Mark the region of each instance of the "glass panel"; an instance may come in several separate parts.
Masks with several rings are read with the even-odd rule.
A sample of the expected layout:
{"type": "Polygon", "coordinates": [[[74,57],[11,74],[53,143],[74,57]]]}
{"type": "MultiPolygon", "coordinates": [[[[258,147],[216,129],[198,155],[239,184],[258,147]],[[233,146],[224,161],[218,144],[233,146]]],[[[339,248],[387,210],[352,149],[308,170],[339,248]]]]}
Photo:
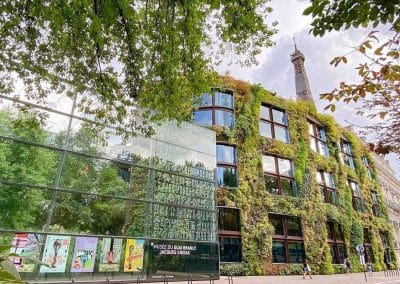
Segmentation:
{"type": "Polygon", "coordinates": [[[309,122],[308,124],[309,126],[309,132],[310,136],[316,136],[314,130],[314,125],[313,124],[309,122]]]}
{"type": "Polygon", "coordinates": [[[225,163],[236,164],[236,159],[235,148],[234,146],[224,145],[218,145],[217,143],[216,148],[217,163],[225,163]]]}
{"type": "Polygon", "coordinates": [[[235,231],[240,231],[240,210],[235,208],[227,208],[221,207],[219,208],[218,209],[219,214],[218,225],[218,229],[220,230],[235,231]]]}
{"type": "Polygon", "coordinates": [[[266,156],[265,154],[262,158],[263,166],[263,171],[266,172],[277,173],[275,162],[275,157],[271,156],[266,156]]]}
{"type": "Polygon", "coordinates": [[[274,176],[270,176],[266,175],[264,176],[265,186],[265,187],[268,193],[275,194],[279,194],[278,179],[278,178],[274,176]]]}
{"type": "Polygon", "coordinates": [[[349,184],[352,190],[353,194],[353,196],[360,197],[361,197],[361,194],[360,189],[357,183],[350,181],[349,180],[349,184]]]}
{"type": "Polygon", "coordinates": [[[286,125],[287,123],[286,116],[285,112],[274,109],[272,109],[273,119],[273,121],[281,124],[285,124],[286,125]]]}
{"type": "Polygon", "coordinates": [[[269,123],[264,122],[260,121],[259,124],[259,132],[260,136],[266,137],[268,138],[272,138],[272,133],[271,124],[269,123]]]}
{"type": "Polygon", "coordinates": [[[335,246],[333,244],[329,244],[330,249],[330,253],[332,257],[332,262],[333,264],[337,264],[338,263],[336,257],[335,250],[335,246]]]}
{"type": "Polygon", "coordinates": [[[333,229],[334,231],[333,227],[335,225],[331,222],[327,222],[327,238],[329,239],[333,239],[333,229]]]}
{"type": "Polygon", "coordinates": [[[212,95],[206,93],[202,93],[200,97],[196,97],[195,100],[194,106],[195,108],[211,106],[212,104],[212,95]]]}
{"type": "Polygon", "coordinates": [[[291,161],[286,159],[278,158],[278,166],[280,175],[293,176],[292,173],[291,161]]]}
{"type": "Polygon", "coordinates": [[[316,174],[316,180],[318,184],[324,184],[323,177],[322,179],[323,173],[324,172],[317,171],[316,174]]]}
{"type": "Polygon", "coordinates": [[[240,262],[241,260],[241,239],[239,238],[219,237],[220,245],[220,261],[223,262],[240,262]]]}
{"type": "Polygon", "coordinates": [[[206,110],[208,111],[195,111],[193,112],[194,116],[194,123],[205,126],[211,126],[212,124],[212,111],[210,110],[206,110]]]}
{"type": "Polygon", "coordinates": [[[372,248],[373,247],[364,245],[365,251],[365,257],[366,262],[370,262],[373,263],[375,261],[372,248]]]}
{"type": "Polygon", "coordinates": [[[334,228],[336,240],[340,240],[344,241],[344,236],[343,232],[342,227],[340,224],[336,223],[334,223],[334,228]]]}
{"type": "Polygon", "coordinates": [[[288,196],[295,196],[294,180],[291,179],[281,178],[281,184],[282,194],[288,196]]]}
{"type": "Polygon", "coordinates": [[[289,141],[288,133],[287,128],[278,126],[279,125],[274,125],[275,135],[275,139],[276,139],[283,142],[288,143],[289,141]]]}
{"type": "Polygon", "coordinates": [[[311,137],[310,140],[310,147],[313,151],[317,152],[317,143],[318,143],[316,138],[311,137]]]}
{"type": "Polygon", "coordinates": [[[323,141],[326,141],[325,129],[321,128],[317,128],[318,134],[318,138],[323,141]]]}
{"type": "Polygon", "coordinates": [[[325,183],[328,187],[332,188],[336,188],[335,187],[333,175],[332,173],[326,172],[325,173],[325,183]]]}
{"type": "Polygon", "coordinates": [[[328,156],[328,151],[326,143],[323,142],[318,140],[319,153],[324,156],[328,156]]]}
{"type": "Polygon", "coordinates": [[[346,258],[346,250],[344,245],[338,245],[337,248],[338,248],[339,262],[337,263],[344,263],[344,259],[346,258]]]}
{"type": "Polygon", "coordinates": [[[275,230],[274,235],[284,235],[283,219],[281,215],[276,215],[270,214],[269,216],[269,220],[272,225],[273,225],[274,229],[275,230]]]}
{"type": "Polygon", "coordinates": [[[229,128],[234,126],[233,113],[233,112],[226,111],[220,110],[215,110],[215,125],[218,125],[223,126],[229,128]]]}
{"type": "Polygon", "coordinates": [[[283,242],[273,241],[272,244],[272,262],[275,263],[285,263],[287,262],[286,258],[285,243],[283,242]]]}
{"type": "Polygon", "coordinates": [[[215,105],[233,109],[233,97],[232,95],[227,93],[216,92],[214,93],[215,99],[215,105]]]}
{"type": "Polygon", "coordinates": [[[337,203],[337,195],[336,191],[332,190],[327,190],[328,198],[328,202],[334,205],[338,204],[337,203]]]}
{"type": "Polygon", "coordinates": [[[260,111],[260,118],[267,120],[270,120],[271,121],[270,115],[270,111],[269,113],[270,108],[265,106],[261,106],[260,111]]]}
{"type": "Polygon", "coordinates": [[[296,217],[287,217],[286,219],[287,235],[290,236],[302,236],[302,232],[301,228],[300,219],[296,217]]]}
{"type": "Polygon", "coordinates": [[[217,167],[217,174],[216,179],[217,177],[217,183],[219,186],[223,186],[224,185],[230,187],[236,187],[237,185],[237,178],[236,169],[234,168],[224,167],[221,166],[217,167]]]}
{"type": "Polygon", "coordinates": [[[364,243],[370,243],[371,241],[370,242],[370,237],[368,228],[363,228],[363,233],[364,243]]]}
{"type": "Polygon", "coordinates": [[[304,255],[305,255],[304,251],[304,247],[303,243],[290,243],[288,244],[289,250],[289,262],[292,263],[302,263],[304,260],[304,255]]]}
{"type": "Polygon", "coordinates": [[[371,192],[371,193],[373,204],[379,204],[378,197],[376,192],[371,192]]]}

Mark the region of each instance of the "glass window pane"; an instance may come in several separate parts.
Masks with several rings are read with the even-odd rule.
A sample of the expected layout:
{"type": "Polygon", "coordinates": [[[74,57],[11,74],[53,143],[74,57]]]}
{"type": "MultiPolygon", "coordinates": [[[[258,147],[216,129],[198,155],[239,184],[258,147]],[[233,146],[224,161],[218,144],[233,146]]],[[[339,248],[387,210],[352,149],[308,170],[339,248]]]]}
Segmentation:
{"type": "Polygon", "coordinates": [[[326,141],[326,138],[325,129],[321,128],[317,128],[318,134],[318,138],[323,141],[326,141]]]}
{"type": "Polygon", "coordinates": [[[261,106],[260,111],[260,118],[267,120],[270,120],[271,121],[270,115],[270,111],[269,113],[270,108],[265,106],[261,106]]]}
{"type": "Polygon", "coordinates": [[[219,144],[221,145],[216,145],[216,153],[217,163],[225,163],[236,164],[236,160],[235,147],[233,146],[227,145],[223,145],[219,144]]]}
{"type": "Polygon", "coordinates": [[[236,169],[234,168],[224,167],[221,166],[217,167],[217,173],[216,177],[218,186],[224,186],[233,187],[237,187],[237,178],[236,169]]]}
{"type": "Polygon", "coordinates": [[[334,180],[333,175],[332,173],[326,172],[325,173],[325,182],[328,187],[335,188],[334,180]]]}
{"type": "Polygon", "coordinates": [[[338,248],[339,262],[337,263],[344,263],[344,260],[346,256],[346,250],[344,245],[339,245],[337,246],[338,248]]]}
{"type": "Polygon", "coordinates": [[[281,124],[285,124],[286,126],[287,122],[286,120],[286,116],[285,112],[274,109],[272,109],[273,119],[273,121],[281,124]]]}
{"type": "Polygon", "coordinates": [[[328,156],[328,152],[327,148],[326,143],[323,142],[318,140],[319,148],[319,153],[324,156],[328,156]]]}
{"type": "Polygon", "coordinates": [[[241,260],[241,239],[239,238],[219,237],[220,247],[220,261],[223,262],[240,262],[241,260]]]}
{"type": "Polygon", "coordinates": [[[283,142],[288,143],[289,141],[288,133],[287,128],[278,126],[279,125],[274,125],[275,135],[275,139],[276,139],[283,142]]]}
{"type": "Polygon", "coordinates": [[[302,236],[302,232],[301,228],[300,219],[296,217],[288,217],[286,218],[287,234],[289,236],[302,236]]]}
{"type": "Polygon", "coordinates": [[[316,180],[318,184],[324,184],[323,181],[322,177],[323,173],[324,172],[318,172],[320,171],[316,172],[316,180]]]}
{"type": "Polygon", "coordinates": [[[315,136],[314,129],[314,125],[312,123],[308,123],[309,127],[309,132],[310,136],[315,136]]]}
{"type": "Polygon", "coordinates": [[[277,173],[275,162],[275,157],[271,156],[267,156],[265,154],[262,158],[263,166],[264,173],[265,172],[277,173]]]}
{"type": "Polygon", "coordinates": [[[272,244],[272,262],[275,263],[286,263],[286,255],[285,246],[284,242],[273,241],[272,244]]]}
{"type": "Polygon", "coordinates": [[[327,235],[328,239],[333,239],[333,223],[331,222],[327,222],[327,235]]]}
{"type": "Polygon", "coordinates": [[[311,137],[310,140],[310,147],[313,151],[317,152],[317,143],[318,143],[316,138],[311,137]]]}
{"type": "Polygon", "coordinates": [[[292,170],[291,161],[286,159],[278,158],[278,166],[280,175],[293,176],[292,174],[292,170]]]}
{"type": "Polygon", "coordinates": [[[278,178],[277,177],[265,175],[264,178],[265,183],[265,187],[268,193],[273,194],[279,194],[278,182],[278,178]]]}
{"type": "Polygon", "coordinates": [[[369,230],[367,228],[363,228],[363,231],[364,243],[368,243],[372,242],[370,240],[369,230]]]}
{"type": "Polygon", "coordinates": [[[196,97],[195,100],[194,107],[202,107],[211,106],[212,104],[212,96],[210,94],[204,93],[199,97],[196,97]]]}
{"type": "Polygon", "coordinates": [[[269,123],[264,122],[260,121],[259,124],[259,132],[260,136],[266,137],[268,138],[272,138],[272,133],[271,124],[269,123]]]}
{"type": "Polygon", "coordinates": [[[343,232],[342,227],[340,224],[336,223],[334,223],[334,227],[336,240],[340,240],[344,241],[344,236],[343,232]]]}
{"type": "Polygon", "coordinates": [[[289,262],[292,263],[303,263],[304,259],[304,247],[303,243],[290,243],[288,244],[289,250],[289,262]]]}
{"type": "Polygon", "coordinates": [[[215,125],[219,125],[224,127],[229,128],[234,126],[233,113],[233,112],[226,111],[222,110],[215,110],[215,125]]]}
{"type": "Polygon", "coordinates": [[[235,231],[240,231],[240,210],[235,208],[227,208],[222,207],[218,208],[218,230],[235,231]]]}
{"type": "Polygon", "coordinates": [[[335,246],[333,244],[329,244],[330,249],[330,253],[332,257],[332,263],[334,264],[338,263],[336,257],[335,250],[335,246]]]}
{"type": "Polygon", "coordinates": [[[198,110],[200,111],[194,111],[194,123],[205,126],[211,126],[212,124],[212,111],[208,110],[206,111],[202,111],[198,110]]]}
{"type": "Polygon", "coordinates": [[[281,178],[281,182],[282,194],[288,196],[296,196],[295,191],[294,185],[294,181],[291,179],[281,178]]]}
{"type": "Polygon", "coordinates": [[[280,215],[275,215],[271,214],[270,216],[269,214],[269,220],[270,222],[273,226],[275,231],[274,235],[284,235],[283,220],[282,216],[280,215]]]}
{"type": "Polygon", "coordinates": [[[233,97],[231,94],[219,92],[215,92],[214,94],[215,98],[215,105],[233,109],[233,97]]]}
{"type": "Polygon", "coordinates": [[[334,205],[338,204],[337,203],[337,195],[336,191],[332,190],[328,190],[327,192],[328,196],[328,202],[334,205]]]}

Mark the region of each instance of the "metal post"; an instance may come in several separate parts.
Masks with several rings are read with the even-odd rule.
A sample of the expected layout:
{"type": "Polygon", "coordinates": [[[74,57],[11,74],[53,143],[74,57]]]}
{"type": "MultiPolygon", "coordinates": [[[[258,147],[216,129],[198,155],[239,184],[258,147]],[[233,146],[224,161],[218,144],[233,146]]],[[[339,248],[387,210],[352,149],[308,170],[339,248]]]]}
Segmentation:
{"type": "Polygon", "coordinates": [[[211,274],[210,275],[210,284],[214,284],[214,281],[213,276],[215,275],[211,274]]]}
{"type": "MultiPolygon", "coordinates": [[[[52,219],[56,203],[57,196],[58,194],[61,176],[65,160],[66,152],[65,150],[62,150],[61,155],[58,166],[56,175],[54,187],[55,187],[52,198],[49,210],[47,216],[46,222],[44,230],[46,232],[48,232],[52,219]]],[[[66,134],[63,143],[61,147],[64,148],[68,145],[71,129],[74,112],[75,111],[77,96],[75,96],[73,102],[72,108],[71,111],[71,115],[69,118],[68,126],[66,134]]]]}

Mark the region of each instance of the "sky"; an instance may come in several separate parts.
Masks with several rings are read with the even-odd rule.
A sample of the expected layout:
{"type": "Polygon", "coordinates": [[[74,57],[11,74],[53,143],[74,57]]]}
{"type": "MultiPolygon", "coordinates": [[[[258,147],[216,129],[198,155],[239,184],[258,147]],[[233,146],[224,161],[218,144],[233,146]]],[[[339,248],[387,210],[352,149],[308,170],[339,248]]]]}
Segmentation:
{"type": "MultiPolygon", "coordinates": [[[[276,19],[279,23],[277,27],[279,31],[274,37],[275,46],[264,49],[258,58],[258,66],[244,67],[237,65],[230,65],[225,61],[217,67],[217,71],[223,74],[227,72],[236,78],[253,83],[257,83],[283,97],[290,99],[295,99],[294,69],[289,56],[294,50],[293,37],[295,37],[298,49],[305,55],[305,66],[315,102],[319,112],[330,114],[344,127],[351,123],[356,131],[362,126],[370,125],[377,121],[356,115],[355,104],[338,104],[335,112],[325,111],[324,107],[329,103],[319,99],[319,94],[329,92],[336,88],[341,81],[357,83],[359,79],[357,72],[354,68],[363,60],[360,55],[354,54],[349,55],[349,63],[335,68],[329,64],[334,57],[343,55],[351,51],[350,46],[357,46],[372,29],[360,28],[327,33],[322,37],[315,37],[309,33],[311,26],[311,17],[302,15],[303,10],[308,6],[309,0],[272,0],[271,5],[273,11],[267,18],[267,22],[271,23],[276,19]]],[[[400,161],[396,155],[391,154],[386,157],[400,179],[400,161]]],[[[389,26],[380,26],[377,28],[383,35],[388,34],[389,26]]]]}

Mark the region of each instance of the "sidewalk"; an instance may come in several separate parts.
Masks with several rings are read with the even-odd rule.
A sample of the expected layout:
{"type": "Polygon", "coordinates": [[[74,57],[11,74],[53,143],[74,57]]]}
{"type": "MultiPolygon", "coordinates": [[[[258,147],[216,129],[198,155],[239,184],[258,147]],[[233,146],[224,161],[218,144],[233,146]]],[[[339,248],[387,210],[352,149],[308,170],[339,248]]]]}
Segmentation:
{"type": "MultiPolygon", "coordinates": [[[[303,283],[326,284],[359,284],[365,283],[382,284],[386,283],[391,284],[395,284],[400,283],[400,277],[390,277],[386,278],[383,272],[377,272],[371,277],[367,277],[367,283],[363,273],[355,273],[348,275],[344,274],[326,275],[312,275],[313,279],[306,278],[305,281],[302,277],[302,275],[296,276],[243,276],[233,277],[233,284],[288,284],[303,283]]],[[[229,284],[228,277],[222,276],[220,280],[215,280],[213,284],[229,284]]],[[[193,284],[210,284],[210,281],[193,281],[193,284]]],[[[188,283],[186,282],[168,282],[171,283],[188,283]]]]}

